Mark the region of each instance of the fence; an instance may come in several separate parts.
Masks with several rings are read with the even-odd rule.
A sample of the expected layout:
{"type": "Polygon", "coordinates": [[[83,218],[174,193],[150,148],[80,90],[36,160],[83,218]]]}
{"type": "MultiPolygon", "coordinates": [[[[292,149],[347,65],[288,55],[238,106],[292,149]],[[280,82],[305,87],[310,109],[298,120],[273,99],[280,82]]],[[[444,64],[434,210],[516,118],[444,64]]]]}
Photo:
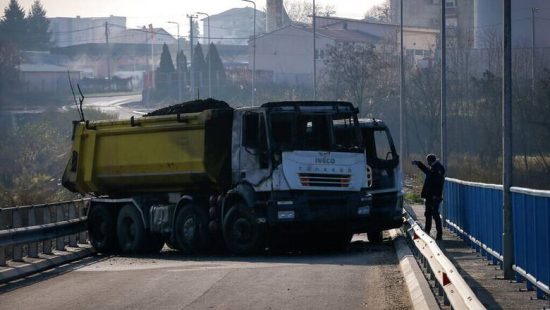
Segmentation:
{"type": "Polygon", "coordinates": [[[40,253],[48,255],[54,254],[52,250],[64,251],[67,246],[76,247],[80,244],[87,243],[86,224],[86,210],[88,206],[88,200],[77,200],[68,202],[27,206],[0,209],[0,267],[6,267],[9,260],[16,262],[23,262],[25,257],[38,258],[40,253]]]}
{"type": "MultiPolygon", "coordinates": [[[[445,204],[443,210],[444,217],[451,230],[462,236],[467,241],[478,251],[496,264],[502,262],[502,206],[502,185],[476,183],[447,178],[445,185],[445,204]]],[[[548,287],[550,280],[549,264],[550,260],[550,233],[548,228],[550,224],[550,191],[541,191],[512,187],[513,234],[515,263],[514,268],[517,274],[517,281],[527,280],[527,286],[530,290],[534,284],[537,289],[537,297],[542,298],[545,293],[550,294],[548,287]]]]}

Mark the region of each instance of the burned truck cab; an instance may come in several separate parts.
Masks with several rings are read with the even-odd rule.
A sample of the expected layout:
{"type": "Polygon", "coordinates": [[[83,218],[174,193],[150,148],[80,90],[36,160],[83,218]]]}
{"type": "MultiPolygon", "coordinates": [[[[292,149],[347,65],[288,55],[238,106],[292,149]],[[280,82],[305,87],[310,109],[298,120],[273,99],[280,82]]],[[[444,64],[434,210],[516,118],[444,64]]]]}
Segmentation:
{"type": "Polygon", "coordinates": [[[254,204],[254,212],[257,220],[269,226],[291,230],[296,229],[308,231],[332,231],[339,236],[349,236],[353,233],[365,232],[364,217],[364,209],[369,201],[363,197],[362,188],[366,181],[366,160],[356,110],[350,102],[278,102],[265,104],[260,107],[235,110],[233,134],[240,133],[240,137],[233,136],[233,180],[235,188],[240,187],[240,191],[248,191],[249,201],[254,204]],[[348,134],[342,138],[334,132],[339,123],[345,124],[349,130],[348,134]]]}

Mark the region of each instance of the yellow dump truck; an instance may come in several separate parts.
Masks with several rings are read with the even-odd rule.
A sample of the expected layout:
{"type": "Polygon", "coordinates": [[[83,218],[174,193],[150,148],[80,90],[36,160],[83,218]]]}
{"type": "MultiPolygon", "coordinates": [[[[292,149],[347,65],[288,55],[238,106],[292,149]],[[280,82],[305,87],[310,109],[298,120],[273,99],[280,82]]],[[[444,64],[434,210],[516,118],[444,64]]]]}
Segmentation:
{"type": "Polygon", "coordinates": [[[142,117],[127,120],[91,121],[74,121],[73,147],[63,178],[63,185],[72,191],[94,196],[88,212],[89,235],[93,246],[100,252],[118,250],[131,253],[157,251],[166,243],[170,246],[191,253],[209,250],[212,244],[224,243],[228,249],[238,254],[252,253],[269,246],[267,236],[282,234],[313,234],[327,245],[333,247],[347,245],[353,233],[368,231],[365,219],[369,214],[371,198],[365,191],[366,177],[366,161],[356,110],[349,102],[287,102],[267,103],[259,107],[232,109],[226,103],[211,104],[205,101],[196,101],[159,110],[142,117]],[[336,123],[347,128],[345,138],[335,134],[336,123]]]}

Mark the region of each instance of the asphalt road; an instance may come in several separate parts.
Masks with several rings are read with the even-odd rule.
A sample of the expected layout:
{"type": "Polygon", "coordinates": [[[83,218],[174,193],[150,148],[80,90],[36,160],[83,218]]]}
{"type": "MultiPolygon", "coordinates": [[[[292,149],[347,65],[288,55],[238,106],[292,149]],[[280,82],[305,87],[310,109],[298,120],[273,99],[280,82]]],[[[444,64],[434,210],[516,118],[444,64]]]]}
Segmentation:
{"type": "Polygon", "coordinates": [[[124,106],[127,104],[141,101],[142,97],[141,95],[122,95],[124,96],[100,97],[96,97],[86,98],[83,105],[84,108],[94,108],[98,109],[103,112],[117,114],[119,118],[129,118],[132,116],[141,116],[140,112],[135,109],[124,106]]]}
{"type": "Polygon", "coordinates": [[[411,304],[391,241],[387,239],[381,246],[367,243],[363,235],[355,237],[348,251],[339,253],[293,254],[246,257],[215,256],[201,257],[185,256],[174,251],[166,250],[156,256],[122,257],[114,256],[108,257],[96,256],[20,281],[0,286],[0,309],[230,309],[410,309],[411,304]]]}

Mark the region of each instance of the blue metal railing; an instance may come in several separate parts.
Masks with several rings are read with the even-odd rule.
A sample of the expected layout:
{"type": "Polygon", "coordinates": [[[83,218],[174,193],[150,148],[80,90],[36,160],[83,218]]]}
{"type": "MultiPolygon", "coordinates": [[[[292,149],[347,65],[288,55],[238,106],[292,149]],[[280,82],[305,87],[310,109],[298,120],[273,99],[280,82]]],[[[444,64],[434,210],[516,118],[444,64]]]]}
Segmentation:
{"type": "MultiPolygon", "coordinates": [[[[502,185],[469,182],[447,178],[445,184],[445,194],[443,215],[450,229],[462,236],[465,241],[470,242],[474,248],[496,264],[502,261],[502,185]]],[[[513,230],[515,263],[514,269],[518,275],[518,280],[527,279],[527,285],[530,290],[534,284],[537,288],[537,296],[542,297],[544,293],[549,294],[548,286],[550,281],[550,191],[541,191],[512,187],[513,230]]]]}

